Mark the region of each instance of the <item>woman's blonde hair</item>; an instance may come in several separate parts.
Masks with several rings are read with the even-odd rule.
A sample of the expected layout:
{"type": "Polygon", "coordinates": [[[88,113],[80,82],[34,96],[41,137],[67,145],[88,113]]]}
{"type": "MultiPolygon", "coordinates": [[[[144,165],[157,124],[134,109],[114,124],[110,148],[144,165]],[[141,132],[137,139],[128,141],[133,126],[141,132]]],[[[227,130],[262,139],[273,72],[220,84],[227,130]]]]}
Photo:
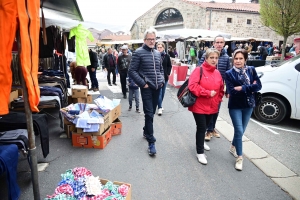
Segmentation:
{"type": "Polygon", "coordinates": [[[219,56],[218,57],[220,56],[220,52],[216,49],[214,48],[210,48],[208,49],[207,49],[205,53],[207,53],[205,55],[205,59],[208,59],[210,54],[215,53],[219,56]]]}
{"type": "Polygon", "coordinates": [[[158,42],[156,46],[161,45],[165,50],[165,44],[162,42],[158,42]]]}

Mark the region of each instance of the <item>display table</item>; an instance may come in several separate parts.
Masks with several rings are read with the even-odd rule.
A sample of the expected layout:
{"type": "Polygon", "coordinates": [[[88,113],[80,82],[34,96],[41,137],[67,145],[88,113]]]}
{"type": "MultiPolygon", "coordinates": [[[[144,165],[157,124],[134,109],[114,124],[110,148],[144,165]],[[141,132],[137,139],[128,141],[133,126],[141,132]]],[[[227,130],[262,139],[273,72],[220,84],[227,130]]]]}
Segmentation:
{"type": "Polygon", "coordinates": [[[170,84],[175,87],[178,88],[185,82],[188,70],[188,66],[177,66],[173,65],[172,68],[171,75],[170,73],[169,80],[169,84],[170,84]]]}
{"type": "Polygon", "coordinates": [[[265,60],[247,60],[247,64],[246,62],[247,66],[252,66],[256,67],[263,66],[267,63],[266,62],[265,60]]]}

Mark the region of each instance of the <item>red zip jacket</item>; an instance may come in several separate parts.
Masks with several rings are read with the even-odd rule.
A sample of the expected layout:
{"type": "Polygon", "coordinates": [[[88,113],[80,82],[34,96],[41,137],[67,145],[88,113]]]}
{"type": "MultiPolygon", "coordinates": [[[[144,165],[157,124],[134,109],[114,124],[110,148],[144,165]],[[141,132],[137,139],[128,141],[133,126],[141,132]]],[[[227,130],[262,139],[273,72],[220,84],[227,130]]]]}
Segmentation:
{"type": "Polygon", "coordinates": [[[188,84],[189,89],[193,94],[197,96],[196,103],[188,108],[188,110],[194,113],[203,114],[214,114],[218,112],[218,108],[219,104],[222,100],[224,93],[224,85],[223,80],[220,73],[215,66],[212,66],[205,62],[202,65],[203,71],[201,81],[200,80],[200,67],[196,67],[190,76],[189,81],[189,86],[188,84]],[[211,97],[211,92],[212,90],[216,91],[216,95],[213,97],[211,97]]]}

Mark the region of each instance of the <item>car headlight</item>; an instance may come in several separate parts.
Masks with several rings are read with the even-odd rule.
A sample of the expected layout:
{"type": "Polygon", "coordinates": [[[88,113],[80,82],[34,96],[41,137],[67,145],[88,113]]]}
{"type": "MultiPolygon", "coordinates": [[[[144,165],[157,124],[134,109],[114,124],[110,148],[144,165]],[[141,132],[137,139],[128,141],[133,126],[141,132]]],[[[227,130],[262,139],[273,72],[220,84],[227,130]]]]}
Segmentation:
{"type": "Polygon", "coordinates": [[[257,72],[258,77],[261,78],[263,76],[263,72],[257,72]]]}

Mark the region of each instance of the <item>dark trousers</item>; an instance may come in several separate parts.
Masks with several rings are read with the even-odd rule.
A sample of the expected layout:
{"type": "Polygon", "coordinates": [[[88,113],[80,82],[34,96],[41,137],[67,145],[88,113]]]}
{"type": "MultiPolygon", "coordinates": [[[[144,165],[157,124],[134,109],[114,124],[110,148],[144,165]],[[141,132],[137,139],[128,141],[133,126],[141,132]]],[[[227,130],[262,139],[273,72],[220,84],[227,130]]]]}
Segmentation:
{"type": "Polygon", "coordinates": [[[119,71],[120,77],[120,81],[123,95],[126,95],[126,86],[127,80],[126,82],[127,74],[128,70],[121,70],[119,71]]]}
{"type": "Polygon", "coordinates": [[[98,81],[96,77],[96,67],[94,72],[90,69],[92,68],[88,68],[88,70],[91,82],[91,88],[98,88],[99,86],[98,85],[98,81]]]}
{"type": "Polygon", "coordinates": [[[141,93],[143,104],[143,108],[145,119],[145,126],[143,127],[144,133],[149,144],[152,143],[156,142],[156,138],[154,136],[153,124],[153,120],[156,109],[158,103],[158,99],[160,91],[160,89],[157,90],[149,88],[141,88],[141,93]]]}
{"type": "Polygon", "coordinates": [[[216,122],[218,117],[219,112],[221,104],[221,102],[219,105],[218,112],[212,115],[212,118],[209,123],[207,129],[207,131],[212,132],[214,131],[216,122]]]}
{"type": "Polygon", "coordinates": [[[201,114],[193,113],[194,118],[196,123],[196,148],[197,154],[203,154],[204,152],[204,142],[206,130],[207,125],[208,125],[211,120],[213,115],[211,114],[201,114]]]}
{"type": "Polygon", "coordinates": [[[112,73],[113,75],[113,84],[117,83],[116,82],[116,73],[115,68],[107,68],[107,76],[108,84],[111,84],[110,74],[112,73]]]}

